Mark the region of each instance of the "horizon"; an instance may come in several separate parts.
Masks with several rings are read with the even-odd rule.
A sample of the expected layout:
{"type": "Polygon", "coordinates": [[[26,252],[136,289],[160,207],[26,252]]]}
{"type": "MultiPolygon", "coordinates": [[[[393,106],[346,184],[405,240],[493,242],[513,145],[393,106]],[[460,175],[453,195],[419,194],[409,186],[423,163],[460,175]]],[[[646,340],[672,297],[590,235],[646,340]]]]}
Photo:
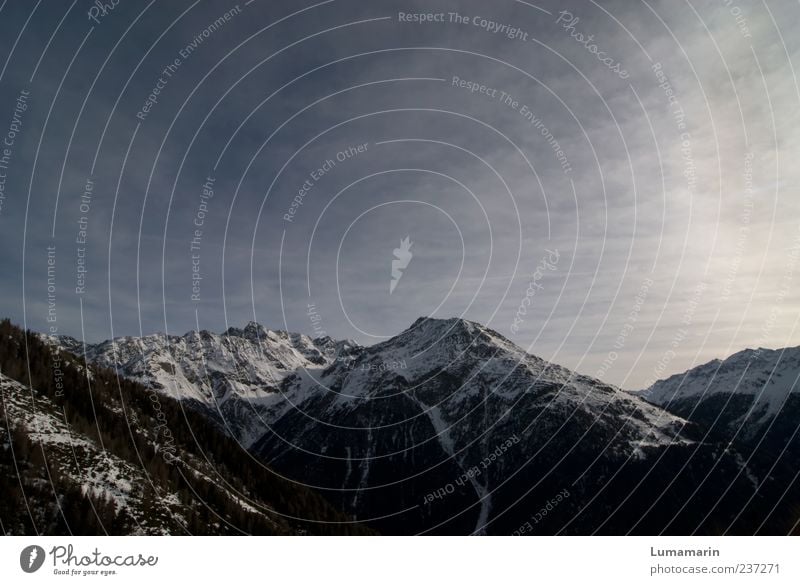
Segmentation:
{"type": "MultiPolygon", "coordinates": [[[[571,370],[580,375],[595,378],[590,374],[575,370],[553,360],[548,359],[526,347],[520,346],[501,333],[487,325],[458,317],[425,317],[421,316],[386,340],[376,341],[369,345],[362,344],[352,339],[337,338],[326,335],[314,336],[304,332],[275,329],[253,321],[248,321],[243,327],[231,326],[221,331],[205,329],[198,330],[194,329],[179,333],[166,333],[162,331],[154,331],[141,336],[121,335],[109,338],[92,341],[79,338],[66,334],[57,334],[56,338],[69,338],[87,345],[96,345],[107,342],[122,339],[148,337],[184,337],[192,333],[209,333],[219,336],[224,336],[231,330],[243,331],[249,326],[254,324],[259,326],[267,332],[285,333],[289,335],[304,335],[313,341],[328,338],[335,342],[346,341],[351,341],[356,343],[361,347],[369,348],[394,338],[405,332],[413,330],[415,325],[419,320],[444,321],[456,320],[465,321],[482,327],[500,335],[528,354],[571,370]]],[[[734,351],[727,355],[714,357],[708,360],[694,364],[684,370],[667,373],[653,383],[665,380],[673,376],[684,374],[691,370],[695,369],[716,361],[723,362],[740,353],[748,352],[759,353],[763,351],[783,351],[800,348],[800,345],[780,347],[745,347],[734,351]]],[[[653,384],[643,387],[625,387],[617,385],[621,390],[628,392],[642,392],[653,384]]],[[[50,335],[46,332],[30,330],[41,335],[50,335]]]]}

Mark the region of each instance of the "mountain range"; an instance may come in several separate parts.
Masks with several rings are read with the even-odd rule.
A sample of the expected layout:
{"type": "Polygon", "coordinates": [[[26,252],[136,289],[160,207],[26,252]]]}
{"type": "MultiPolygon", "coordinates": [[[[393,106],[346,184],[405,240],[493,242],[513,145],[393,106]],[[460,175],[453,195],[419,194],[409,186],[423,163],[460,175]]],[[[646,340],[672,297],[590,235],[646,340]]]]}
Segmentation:
{"type": "MultiPolygon", "coordinates": [[[[266,329],[255,322],[220,334],[196,330],[181,336],[124,337],[86,346],[73,338],[38,336],[43,346],[56,354],[79,356],[77,362],[127,381],[139,393],[154,395],[197,417],[191,423],[230,441],[230,454],[244,454],[288,483],[316,496],[348,521],[338,525],[390,534],[745,534],[794,532],[800,516],[796,479],[800,453],[797,443],[797,380],[800,373],[800,348],[746,351],[669,378],[639,392],[629,392],[531,355],[488,327],[461,319],[420,318],[399,335],[373,346],[266,329]]],[[[261,495],[260,486],[249,485],[250,494],[261,495]]]]}

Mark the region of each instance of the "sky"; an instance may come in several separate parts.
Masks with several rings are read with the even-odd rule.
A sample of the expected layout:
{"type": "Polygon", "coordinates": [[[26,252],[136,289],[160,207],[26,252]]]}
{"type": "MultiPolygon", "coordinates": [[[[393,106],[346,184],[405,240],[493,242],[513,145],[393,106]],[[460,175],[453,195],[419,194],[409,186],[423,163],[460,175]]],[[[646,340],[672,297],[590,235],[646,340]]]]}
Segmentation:
{"type": "Polygon", "coordinates": [[[0,314],[35,330],[95,341],[120,336],[225,329],[255,320],[266,327],[377,343],[409,327],[420,316],[461,317],[485,324],[536,355],[628,389],[644,388],[654,380],[745,348],[800,345],[800,199],[798,195],[800,4],[787,1],[614,1],[606,2],[486,1],[156,2],[121,2],[102,10],[94,3],[6,1],[0,15],[0,314]]]}

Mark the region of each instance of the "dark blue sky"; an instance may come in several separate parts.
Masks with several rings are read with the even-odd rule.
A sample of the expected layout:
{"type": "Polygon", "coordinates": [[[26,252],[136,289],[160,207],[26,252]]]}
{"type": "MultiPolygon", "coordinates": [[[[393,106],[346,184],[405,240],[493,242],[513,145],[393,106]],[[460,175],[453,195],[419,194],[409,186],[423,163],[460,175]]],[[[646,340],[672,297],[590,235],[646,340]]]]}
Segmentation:
{"type": "Polygon", "coordinates": [[[0,10],[0,134],[11,142],[0,154],[0,313],[30,327],[93,340],[161,331],[180,334],[197,327],[219,331],[255,319],[266,326],[373,343],[407,328],[419,315],[461,316],[487,324],[540,356],[633,389],[651,379],[745,347],[797,345],[800,229],[798,186],[798,4],[790,2],[394,2],[131,2],[101,12],[92,2],[7,1],[0,10]],[[394,252],[406,236],[412,242],[409,260],[393,275],[394,252]]]}

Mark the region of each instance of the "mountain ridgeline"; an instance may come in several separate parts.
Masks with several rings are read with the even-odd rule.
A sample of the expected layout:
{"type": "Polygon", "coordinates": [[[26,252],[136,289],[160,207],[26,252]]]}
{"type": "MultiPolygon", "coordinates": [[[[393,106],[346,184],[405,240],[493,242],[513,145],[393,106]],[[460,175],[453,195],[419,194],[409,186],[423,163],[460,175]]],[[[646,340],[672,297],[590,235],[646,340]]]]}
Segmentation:
{"type": "MultiPolygon", "coordinates": [[[[72,338],[37,336],[37,351],[85,355],[94,385],[88,395],[83,360],[69,357],[75,377],[65,413],[95,394],[100,379],[109,386],[108,424],[131,436],[128,409],[149,421],[147,428],[159,429],[153,397],[162,404],[175,440],[171,446],[156,431],[142,432],[143,452],[153,454],[148,461],[168,459],[206,462],[202,475],[223,469],[250,503],[235,514],[271,505],[280,513],[273,532],[356,532],[368,529],[387,534],[779,534],[797,532],[800,498],[795,480],[799,451],[796,438],[795,396],[789,365],[781,371],[782,389],[765,408],[757,392],[773,357],[764,352],[747,366],[748,392],[729,389],[741,364],[726,365],[730,378],[715,376],[714,365],[689,376],[695,389],[705,383],[718,385],[720,392],[686,392],[682,381],[673,377],[641,393],[630,393],[528,354],[495,331],[467,320],[420,318],[403,333],[373,346],[269,330],[255,323],[219,334],[197,330],[182,336],[125,337],[85,346],[72,338]],[[205,442],[196,443],[193,434],[207,435],[205,442]]],[[[16,393],[43,395],[60,409],[49,361],[35,367],[43,371],[28,380],[26,355],[18,348],[16,357],[3,355],[3,374],[23,384],[16,393]]],[[[93,410],[84,410],[79,434],[97,442],[93,410]]],[[[181,519],[202,507],[187,488],[181,519]]],[[[231,523],[246,533],[260,515],[252,513],[231,523]]],[[[180,530],[178,521],[160,527],[165,532],[180,530]]],[[[231,492],[222,489],[221,500],[238,502],[231,492]]],[[[167,480],[181,468],[165,464],[167,480]]],[[[180,496],[183,479],[173,478],[180,496]]]]}

